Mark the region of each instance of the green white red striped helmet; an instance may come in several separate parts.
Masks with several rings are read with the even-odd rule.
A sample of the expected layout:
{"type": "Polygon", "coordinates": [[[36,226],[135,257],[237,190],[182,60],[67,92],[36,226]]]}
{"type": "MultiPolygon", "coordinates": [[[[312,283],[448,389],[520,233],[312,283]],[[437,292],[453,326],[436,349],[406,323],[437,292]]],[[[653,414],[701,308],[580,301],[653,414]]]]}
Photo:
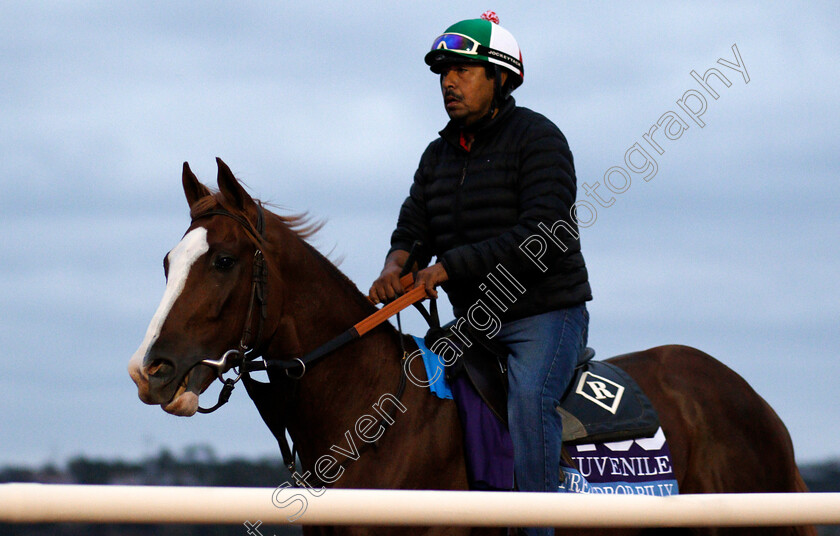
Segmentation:
{"type": "Polygon", "coordinates": [[[443,34],[436,38],[430,50],[425,57],[425,61],[434,73],[440,73],[445,65],[463,61],[498,65],[507,70],[512,78],[512,89],[520,85],[524,78],[524,73],[521,52],[517,42],[511,33],[499,25],[499,20],[495,13],[487,11],[478,19],[463,20],[447,28],[443,34]]]}

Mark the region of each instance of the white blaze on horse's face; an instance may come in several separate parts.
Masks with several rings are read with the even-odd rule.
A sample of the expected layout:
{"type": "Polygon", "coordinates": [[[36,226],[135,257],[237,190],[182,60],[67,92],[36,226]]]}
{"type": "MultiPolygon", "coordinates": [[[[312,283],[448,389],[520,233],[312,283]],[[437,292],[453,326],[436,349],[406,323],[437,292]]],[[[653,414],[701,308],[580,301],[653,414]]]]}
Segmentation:
{"type": "MultiPolygon", "coordinates": [[[[168,271],[166,288],[162,299],[151,321],[141,345],[131,358],[129,364],[129,374],[138,386],[140,398],[147,402],[148,388],[148,376],[143,368],[145,359],[159,337],[163,326],[171,310],[185,287],[191,268],[198,259],[209,250],[209,244],[207,240],[207,228],[199,227],[187,233],[179,243],[168,255],[168,271]]],[[[197,396],[195,403],[197,408],[197,396]]]]}

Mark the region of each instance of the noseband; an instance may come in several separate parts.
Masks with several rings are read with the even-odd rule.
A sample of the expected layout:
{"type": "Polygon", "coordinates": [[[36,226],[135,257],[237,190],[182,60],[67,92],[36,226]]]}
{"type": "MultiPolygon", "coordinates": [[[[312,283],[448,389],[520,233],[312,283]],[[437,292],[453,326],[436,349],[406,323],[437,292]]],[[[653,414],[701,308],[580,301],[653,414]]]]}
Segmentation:
{"type": "Polygon", "coordinates": [[[228,401],[236,383],[242,378],[242,372],[236,369],[245,361],[253,350],[256,343],[260,338],[267,313],[267,303],[265,299],[265,289],[267,280],[264,256],[259,246],[264,241],[265,225],[264,211],[261,204],[257,203],[257,221],[255,227],[243,217],[223,209],[216,209],[201,213],[192,218],[193,222],[202,218],[219,215],[230,218],[242,225],[255,240],[256,248],[253,260],[252,281],[249,304],[242,335],[238,347],[225,351],[219,359],[205,359],[195,365],[205,365],[215,369],[218,379],[224,383],[216,404],[210,408],[199,407],[197,411],[204,414],[213,412],[228,401]],[[256,332],[252,331],[254,312],[259,305],[256,332]],[[235,377],[225,379],[223,374],[232,368],[236,373],[235,377]]]}

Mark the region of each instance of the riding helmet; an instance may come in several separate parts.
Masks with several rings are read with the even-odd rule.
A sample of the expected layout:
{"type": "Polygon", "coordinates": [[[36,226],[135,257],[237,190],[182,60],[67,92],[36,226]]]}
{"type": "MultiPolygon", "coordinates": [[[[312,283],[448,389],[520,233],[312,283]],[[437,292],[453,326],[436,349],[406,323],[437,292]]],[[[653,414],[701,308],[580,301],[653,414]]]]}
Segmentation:
{"type": "Polygon", "coordinates": [[[473,62],[498,66],[508,71],[508,93],[523,83],[524,74],[521,52],[514,36],[507,30],[499,25],[499,20],[495,13],[488,11],[483,14],[481,18],[464,20],[450,26],[434,41],[430,51],[425,56],[425,61],[432,71],[439,75],[446,65],[454,63],[473,62]]]}

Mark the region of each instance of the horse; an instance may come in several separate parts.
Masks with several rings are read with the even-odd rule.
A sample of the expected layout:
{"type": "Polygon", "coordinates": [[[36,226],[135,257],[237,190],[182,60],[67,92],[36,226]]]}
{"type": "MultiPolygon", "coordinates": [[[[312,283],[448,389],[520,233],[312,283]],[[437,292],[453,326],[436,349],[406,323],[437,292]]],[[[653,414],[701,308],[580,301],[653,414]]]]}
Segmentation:
{"type": "MultiPolygon", "coordinates": [[[[249,352],[288,366],[283,370],[294,379],[277,405],[304,467],[318,469],[332,477],[331,487],[456,490],[468,489],[460,424],[454,402],[434,397],[427,388],[403,381],[405,352],[399,332],[386,321],[306,367],[294,367],[297,359],[378,311],[350,280],[306,241],[318,228],[303,216],[280,216],[267,210],[245,190],[225,163],[218,159],[217,192],[203,185],[184,162],[182,182],[192,221],[180,243],[165,256],[166,291],[141,344],[130,360],[129,370],[141,400],[174,415],[191,416],[199,409],[199,396],[228,367],[213,368],[219,357],[249,352]],[[375,423],[389,403],[390,426],[377,428],[375,423]],[[375,448],[360,440],[376,435],[375,448]],[[257,290],[256,279],[266,282],[257,290]]],[[[698,349],[669,344],[609,359],[632,377],[647,394],[659,416],[670,446],[674,473],[681,493],[807,492],[796,464],[789,432],[772,408],[734,371],[698,349]]],[[[306,527],[304,534],[499,534],[500,529],[443,527],[306,527]]],[[[816,534],[814,527],[665,529],[670,534],[816,534]]],[[[556,531],[560,534],[647,534],[649,530],[603,530],[556,531]]],[[[422,376],[426,371],[413,370],[413,376],[422,376]]]]}

